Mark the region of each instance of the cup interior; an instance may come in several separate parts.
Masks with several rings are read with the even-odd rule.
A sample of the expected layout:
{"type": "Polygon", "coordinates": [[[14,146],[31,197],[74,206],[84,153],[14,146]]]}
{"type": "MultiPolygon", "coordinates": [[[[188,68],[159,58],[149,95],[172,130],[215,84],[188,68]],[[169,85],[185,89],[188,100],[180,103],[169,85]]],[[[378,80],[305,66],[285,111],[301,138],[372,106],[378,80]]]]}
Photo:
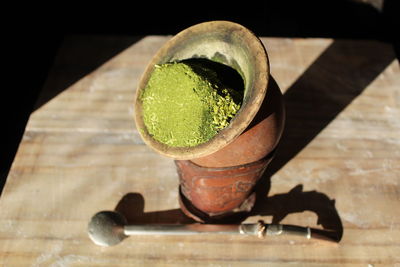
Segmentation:
{"type": "Polygon", "coordinates": [[[267,54],[262,43],[250,30],[239,24],[227,21],[211,21],[192,26],[177,34],[164,45],[155,55],[148,65],[138,85],[135,102],[135,120],[137,128],[145,143],[162,155],[180,160],[196,158],[206,156],[217,151],[231,142],[245,130],[256,114],[266,94],[269,76],[269,67],[267,54]],[[229,125],[208,141],[197,146],[191,147],[171,147],[155,140],[148,132],[143,121],[142,104],[139,96],[143,93],[156,64],[193,59],[197,58],[209,60],[229,66],[237,71],[243,79],[244,85],[244,94],[242,104],[240,109],[229,125]]]}

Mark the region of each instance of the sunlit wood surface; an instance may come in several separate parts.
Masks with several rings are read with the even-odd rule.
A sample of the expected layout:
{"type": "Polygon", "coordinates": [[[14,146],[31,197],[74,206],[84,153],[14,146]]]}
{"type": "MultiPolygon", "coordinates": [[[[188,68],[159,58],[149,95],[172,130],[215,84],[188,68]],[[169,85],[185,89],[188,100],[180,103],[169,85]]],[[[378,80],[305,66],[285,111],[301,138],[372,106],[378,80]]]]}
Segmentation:
{"type": "Polygon", "coordinates": [[[167,36],[148,36],[143,38],[92,36],[70,36],[64,40],[35,110],[31,116],[8,177],[0,202],[0,266],[278,266],[295,263],[302,266],[375,266],[400,264],[400,70],[391,45],[379,42],[321,39],[262,38],[270,58],[271,72],[285,95],[287,114],[287,127],[276,157],[264,178],[264,199],[260,198],[258,207],[246,221],[255,222],[260,218],[267,222],[276,222],[336,230],[343,233],[339,244],[292,237],[283,237],[260,240],[254,237],[201,235],[197,236],[153,236],[131,237],[114,247],[104,248],[94,245],[87,236],[86,229],[90,217],[98,211],[118,209],[126,214],[130,222],[153,223],[189,222],[178,209],[178,179],[173,160],[159,155],[143,144],[133,122],[133,102],[136,85],[149,59],[171,37],[167,36]]]}

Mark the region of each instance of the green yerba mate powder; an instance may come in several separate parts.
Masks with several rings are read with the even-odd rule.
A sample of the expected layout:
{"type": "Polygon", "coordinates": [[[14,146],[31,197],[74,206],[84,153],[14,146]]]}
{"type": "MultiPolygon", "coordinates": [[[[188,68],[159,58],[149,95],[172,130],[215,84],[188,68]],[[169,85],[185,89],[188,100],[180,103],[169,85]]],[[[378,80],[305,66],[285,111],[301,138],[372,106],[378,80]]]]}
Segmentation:
{"type": "Polygon", "coordinates": [[[146,127],[149,133],[158,141],[173,147],[192,147],[208,141],[222,129],[226,127],[238,111],[242,100],[236,98],[237,93],[232,89],[226,87],[220,83],[216,72],[211,69],[199,64],[180,62],[161,64],[156,66],[141,97],[144,121],[146,127]]]}

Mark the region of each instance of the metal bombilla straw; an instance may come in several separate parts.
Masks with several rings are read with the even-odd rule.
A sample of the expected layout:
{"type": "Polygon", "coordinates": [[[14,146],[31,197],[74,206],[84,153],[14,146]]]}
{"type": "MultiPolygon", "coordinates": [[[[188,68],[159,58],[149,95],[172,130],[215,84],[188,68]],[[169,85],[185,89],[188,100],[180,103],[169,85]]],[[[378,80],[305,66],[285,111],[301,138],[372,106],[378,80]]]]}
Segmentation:
{"type": "Polygon", "coordinates": [[[101,211],[93,216],[90,221],[88,227],[88,233],[91,240],[96,244],[102,246],[111,246],[119,243],[128,236],[137,235],[186,235],[209,234],[233,234],[253,236],[263,239],[270,236],[291,235],[295,235],[304,237],[308,239],[314,238],[318,239],[322,239],[334,242],[339,242],[335,237],[334,232],[312,229],[308,227],[303,227],[290,225],[276,224],[265,224],[262,220],[254,224],[199,224],[199,223],[180,225],[168,224],[128,225],[124,216],[118,212],[110,211],[101,211]]]}

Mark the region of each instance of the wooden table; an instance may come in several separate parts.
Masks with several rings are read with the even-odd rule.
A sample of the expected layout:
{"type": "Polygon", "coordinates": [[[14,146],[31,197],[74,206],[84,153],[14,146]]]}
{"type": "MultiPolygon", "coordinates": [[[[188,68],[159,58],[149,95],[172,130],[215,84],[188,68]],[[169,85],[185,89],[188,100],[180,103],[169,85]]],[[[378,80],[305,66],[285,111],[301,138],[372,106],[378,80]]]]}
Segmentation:
{"type": "Polygon", "coordinates": [[[101,210],[118,210],[124,213],[130,222],[145,223],[159,223],[190,222],[180,211],[177,198],[178,179],[173,160],[159,155],[143,144],[135,128],[133,117],[133,100],[137,82],[150,58],[170,37],[166,36],[149,36],[142,38],[91,36],[71,36],[65,39],[36,108],[31,116],[8,177],[0,202],[0,266],[152,266],[156,265],[213,266],[276,266],[294,263],[305,266],[375,266],[400,264],[400,69],[391,46],[382,42],[321,39],[262,38],[270,56],[271,72],[285,94],[287,114],[287,127],[276,157],[265,175],[261,190],[264,194],[254,212],[246,221],[255,223],[259,218],[269,221],[336,230],[342,237],[340,244],[290,237],[271,238],[267,240],[240,236],[146,236],[129,238],[119,245],[107,248],[95,246],[89,239],[86,232],[87,224],[92,215],[101,210]]]}

